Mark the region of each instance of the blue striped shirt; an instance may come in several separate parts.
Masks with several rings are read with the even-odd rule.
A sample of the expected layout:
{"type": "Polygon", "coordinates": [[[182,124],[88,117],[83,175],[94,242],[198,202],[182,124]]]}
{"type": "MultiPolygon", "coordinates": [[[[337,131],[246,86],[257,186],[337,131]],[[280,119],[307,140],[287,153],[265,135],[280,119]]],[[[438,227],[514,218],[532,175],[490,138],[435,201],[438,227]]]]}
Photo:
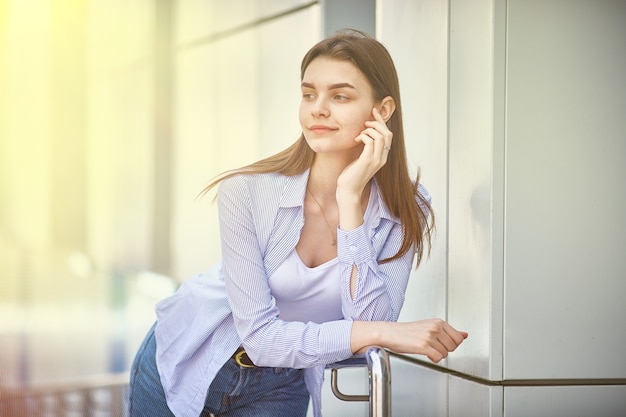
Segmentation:
{"type": "MultiPolygon", "coordinates": [[[[414,259],[413,251],[394,261],[379,265],[377,261],[395,255],[402,244],[403,231],[399,220],[390,213],[374,182],[370,198],[378,198],[378,214],[353,231],[336,230],[343,319],[321,323],[282,320],[268,284],[268,278],[296,247],[304,222],[303,204],[309,171],[292,177],[275,174],[238,175],[223,181],[217,190],[222,252],[222,260],[209,271],[185,282],[175,294],[156,305],[157,325],[155,331],[157,346],[157,364],[169,407],[177,417],[198,417],[203,409],[207,390],[219,370],[241,344],[257,366],[305,368],[305,378],[316,417],[321,417],[321,391],[325,366],[351,357],[350,341],[352,321],[396,321],[403,303],[408,280],[414,259]],[[350,295],[350,277],[354,264],[358,270],[354,294],[350,295]]],[[[419,192],[430,199],[425,189],[420,185],[419,192]]]]}

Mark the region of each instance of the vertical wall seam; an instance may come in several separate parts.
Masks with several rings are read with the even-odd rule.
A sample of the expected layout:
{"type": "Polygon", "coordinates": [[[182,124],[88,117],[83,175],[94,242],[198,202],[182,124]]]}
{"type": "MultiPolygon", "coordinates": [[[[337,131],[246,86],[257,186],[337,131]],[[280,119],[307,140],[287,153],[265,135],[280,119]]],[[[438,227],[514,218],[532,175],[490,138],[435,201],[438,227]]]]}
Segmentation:
{"type": "MultiPolygon", "coordinates": [[[[493,126],[498,129],[493,135],[492,149],[497,150],[492,156],[493,175],[492,186],[497,185],[498,189],[497,193],[492,192],[492,198],[497,197],[498,209],[497,216],[498,238],[497,243],[499,247],[492,247],[492,254],[499,257],[497,265],[499,270],[492,270],[492,279],[496,278],[501,280],[499,291],[499,340],[499,372],[498,379],[503,381],[505,377],[505,321],[506,249],[506,206],[506,122],[508,50],[508,0],[495,0],[493,21],[494,33],[493,44],[494,52],[493,57],[494,61],[493,70],[494,89],[492,117],[494,117],[493,126]],[[494,178],[498,181],[493,183],[494,178]]],[[[504,386],[499,390],[501,415],[505,414],[505,392],[504,386]]],[[[492,233],[492,245],[496,236],[492,233]]],[[[496,265],[492,261],[492,267],[496,265]]]]}
{"type": "MultiPolygon", "coordinates": [[[[446,66],[447,70],[446,77],[446,125],[445,129],[446,141],[446,153],[445,158],[446,170],[446,204],[447,208],[445,212],[446,235],[445,238],[445,268],[444,272],[445,280],[445,300],[444,304],[445,312],[445,320],[449,321],[449,295],[450,279],[449,275],[450,225],[450,217],[449,213],[450,201],[450,110],[450,74],[451,68],[450,64],[451,50],[451,0],[447,0],[447,29],[446,66]]],[[[450,409],[450,377],[448,374],[447,379],[446,399],[445,403],[446,407],[446,415],[449,415],[450,409]]]]}
{"type": "MultiPolygon", "coordinates": [[[[507,139],[507,119],[508,75],[508,10],[509,0],[504,0],[504,48],[503,52],[504,56],[503,77],[503,100],[502,105],[503,125],[502,138],[503,142],[502,147],[502,208],[502,254],[502,268],[501,275],[503,280],[501,290],[502,309],[501,313],[502,317],[501,328],[501,351],[502,371],[501,378],[505,379],[504,359],[505,357],[505,322],[506,314],[505,310],[506,264],[506,187],[507,180],[506,175],[506,165],[507,161],[506,157],[507,139]]],[[[502,403],[504,409],[504,389],[502,392],[502,403]]]]}

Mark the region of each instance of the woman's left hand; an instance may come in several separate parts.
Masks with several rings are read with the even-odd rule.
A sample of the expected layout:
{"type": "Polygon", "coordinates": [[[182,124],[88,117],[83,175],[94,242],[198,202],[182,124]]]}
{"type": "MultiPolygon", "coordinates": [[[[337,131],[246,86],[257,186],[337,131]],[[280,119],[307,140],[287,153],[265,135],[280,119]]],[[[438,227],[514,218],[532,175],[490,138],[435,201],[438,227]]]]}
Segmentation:
{"type": "Polygon", "coordinates": [[[363,150],[358,158],[346,167],[338,179],[337,184],[337,200],[340,201],[344,193],[347,198],[356,196],[360,197],[365,187],[377,171],[385,165],[391,147],[393,134],[386,125],[385,121],[376,107],[374,107],[372,113],[374,120],[365,121],[365,129],[353,140],[364,143],[363,150]]]}

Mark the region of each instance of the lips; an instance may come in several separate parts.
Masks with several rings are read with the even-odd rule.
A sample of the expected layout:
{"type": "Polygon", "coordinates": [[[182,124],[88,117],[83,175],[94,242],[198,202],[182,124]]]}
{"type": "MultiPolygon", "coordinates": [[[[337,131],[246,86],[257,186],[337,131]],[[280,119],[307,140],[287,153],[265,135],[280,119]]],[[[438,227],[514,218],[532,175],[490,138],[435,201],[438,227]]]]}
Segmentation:
{"type": "Polygon", "coordinates": [[[310,131],[316,134],[323,134],[331,132],[336,130],[336,128],[324,125],[313,125],[309,127],[310,131]]]}

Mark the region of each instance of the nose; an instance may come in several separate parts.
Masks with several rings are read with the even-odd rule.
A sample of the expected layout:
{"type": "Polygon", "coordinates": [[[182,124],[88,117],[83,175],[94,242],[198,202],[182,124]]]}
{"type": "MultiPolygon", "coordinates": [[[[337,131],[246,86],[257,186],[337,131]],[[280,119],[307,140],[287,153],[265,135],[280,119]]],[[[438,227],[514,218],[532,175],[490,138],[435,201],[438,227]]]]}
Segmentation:
{"type": "Polygon", "coordinates": [[[311,108],[311,114],[316,117],[328,117],[330,112],[325,99],[321,97],[318,97],[313,104],[311,108]]]}

